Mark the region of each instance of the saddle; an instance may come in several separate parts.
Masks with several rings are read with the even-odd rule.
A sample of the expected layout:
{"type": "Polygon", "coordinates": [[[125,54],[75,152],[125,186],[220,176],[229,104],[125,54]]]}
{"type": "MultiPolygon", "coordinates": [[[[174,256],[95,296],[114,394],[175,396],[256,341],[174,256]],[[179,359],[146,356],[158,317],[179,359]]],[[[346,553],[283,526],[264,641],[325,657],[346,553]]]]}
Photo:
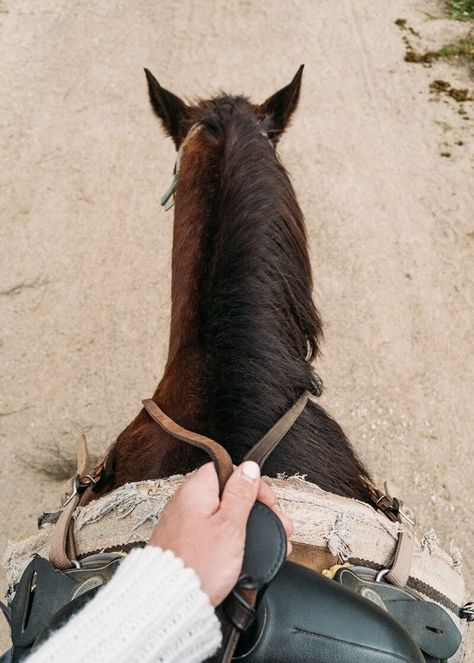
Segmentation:
{"type": "MultiPolygon", "coordinates": [[[[301,565],[286,561],[286,536],[280,520],[272,510],[257,501],[249,517],[242,573],[236,586],[217,611],[222,626],[223,638],[221,648],[208,663],[228,663],[232,660],[253,663],[320,663],[409,663],[440,663],[454,656],[461,644],[461,633],[444,609],[402,585],[409,572],[410,537],[400,537],[392,568],[381,573],[367,567],[345,566],[335,570],[331,579],[301,565]]],[[[82,454],[78,475],[73,482],[71,493],[55,526],[51,542],[49,560],[36,555],[23,573],[9,606],[2,607],[11,626],[12,648],[0,658],[0,663],[16,663],[22,660],[50,634],[93,597],[99,588],[110,579],[126,553],[119,550],[76,559],[71,521],[74,510],[89,500],[94,487],[106,472],[107,458],[88,475],[86,454],[82,454]]],[[[143,405],[154,421],[174,437],[205,450],[216,465],[221,494],[233,469],[232,461],[223,447],[213,440],[185,430],[166,416],[153,400],[146,400],[143,405]]],[[[245,457],[262,464],[304,409],[309,395],[305,393],[245,457]]],[[[395,503],[373,487],[375,502],[395,518],[407,518],[400,501],[395,503]]],[[[469,620],[471,613],[467,610],[465,617],[469,620]]]]}
{"type": "MultiPolygon", "coordinates": [[[[252,623],[243,631],[231,660],[255,663],[281,662],[304,663],[326,663],[334,661],[349,663],[422,663],[441,659],[424,657],[413,635],[389,612],[340,584],[298,564],[284,562],[259,603],[252,623]]],[[[13,648],[0,659],[4,663],[19,663],[53,631],[63,625],[68,618],[94,597],[100,586],[109,580],[123,558],[123,553],[105,553],[91,556],[81,561],[81,568],[62,571],[55,569],[50,562],[38,556],[33,559],[23,574],[11,606],[13,618],[11,625],[13,648]]],[[[439,641],[429,651],[437,650],[448,657],[459,644],[459,639],[438,637],[439,641]]]]}

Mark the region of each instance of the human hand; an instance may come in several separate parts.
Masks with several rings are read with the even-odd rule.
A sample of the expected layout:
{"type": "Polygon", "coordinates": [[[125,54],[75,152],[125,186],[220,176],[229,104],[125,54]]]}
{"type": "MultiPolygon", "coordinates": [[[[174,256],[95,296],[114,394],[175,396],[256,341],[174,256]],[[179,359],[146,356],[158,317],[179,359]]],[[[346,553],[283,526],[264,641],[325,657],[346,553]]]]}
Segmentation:
{"type": "MultiPolygon", "coordinates": [[[[213,464],[209,463],[203,466],[181,486],[165,508],[149,542],[152,545],[171,550],[184,561],[185,565],[195,570],[200,579],[202,588],[207,594],[214,607],[220,604],[236,584],[242,567],[247,519],[256,499],[278,512],[288,538],[293,532],[292,521],[277,509],[275,493],[271,487],[260,479],[260,467],[254,461],[247,461],[236,468],[226,485],[220,501],[217,475],[213,464]]],[[[291,545],[288,541],[288,554],[291,550],[291,545]]]]}

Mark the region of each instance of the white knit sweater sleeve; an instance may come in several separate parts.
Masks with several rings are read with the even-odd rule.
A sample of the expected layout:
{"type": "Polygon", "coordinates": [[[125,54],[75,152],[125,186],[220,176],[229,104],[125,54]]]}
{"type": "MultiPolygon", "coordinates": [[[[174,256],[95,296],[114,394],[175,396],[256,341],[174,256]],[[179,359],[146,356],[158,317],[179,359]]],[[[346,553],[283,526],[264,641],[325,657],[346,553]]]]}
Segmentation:
{"type": "Polygon", "coordinates": [[[27,659],[28,663],[146,663],[199,663],[215,653],[221,641],[220,624],[206,594],[201,590],[199,578],[192,569],[184,567],[183,561],[172,553],[153,546],[133,550],[121,564],[112,578],[82,610],[71,618],[68,623],[57,631],[27,659]]]}

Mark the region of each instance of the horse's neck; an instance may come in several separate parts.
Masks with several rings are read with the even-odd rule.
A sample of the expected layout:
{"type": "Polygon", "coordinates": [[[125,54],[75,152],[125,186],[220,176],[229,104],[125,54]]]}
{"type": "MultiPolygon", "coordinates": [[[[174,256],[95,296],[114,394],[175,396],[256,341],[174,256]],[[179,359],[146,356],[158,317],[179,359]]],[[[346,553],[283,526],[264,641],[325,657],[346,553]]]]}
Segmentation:
{"type": "MultiPolygon", "coordinates": [[[[260,164],[256,159],[248,161],[249,169],[255,163],[258,170],[244,173],[248,180],[256,179],[258,188],[228,187],[226,205],[215,205],[219,183],[212,179],[223,170],[210,160],[203,160],[198,149],[192,159],[185,159],[177,190],[172,267],[172,304],[169,353],[164,375],[153,397],[163,410],[184,427],[213,437],[226,446],[237,463],[249,447],[269,429],[304,389],[312,390],[311,367],[305,356],[309,345],[312,355],[316,354],[320,323],[310,297],[311,279],[301,216],[288,180],[282,179],[282,170],[275,171],[276,162],[260,164]],[[260,174],[273,169],[276,185],[267,190],[260,174]]],[[[359,476],[367,473],[355,456],[341,428],[317,405],[312,402],[266,464],[266,471],[274,477],[278,472],[303,473],[326,490],[365,500],[365,487],[359,476]]],[[[131,481],[167,476],[189,470],[203,462],[206,458],[166,435],[143,410],[120,436],[114,449],[115,487],[131,481]]]]}
{"type": "MultiPolygon", "coordinates": [[[[249,192],[248,201],[237,173],[240,197],[229,195],[235,207],[249,206],[243,213],[228,209],[227,216],[216,218],[211,169],[209,162],[197,164],[195,160],[186,159],[184,165],[192,163],[194,168],[181,174],[183,185],[177,192],[172,263],[172,303],[169,352],[164,376],[155,394],[157,401],[184,425],[218,437],[238,456],[245,446],[238,441],[241,434],[249,444],[265,431],[302,391],[311,386],[311,369],[304,359],[307,339],[299,332],[299,348],[295,348],[295,320],[285,299],[286,280],[304,282],[303,290],[310,288],[310,275],[297,267],[307,259],[303,228],[295,226],[300,233],[302,255],[291,257],[291,246],[283,247],[281,259],[270,235],[272,214],[277,218],[280,190],[264,182],[256,193],[249,192]],[[268,217],[258,219],[258,213],[264,206],[268,217]]],[[[288,241],[289,229],[285,226],[281,241],[288,241]]],[[[261,164],[262,170],[269,164],[261,164]]]]}
{"type": "Polygon", "coordinates": [[[212,204],[211,164],[208,158],[204,159],[201,152],[192,145],[187,151],[187,158],[182,165],[177,190],[174,223],[172,261],[171,296],[171,314],[168,356],[163,377],[154,395],[155,398],[170,416],[177,418],[181,424],[190,428],[198,429],[202,407],[202,395],[204,388],[204,350],[199,338],[199,306],[204,256],[203,240],[212,204]]]}

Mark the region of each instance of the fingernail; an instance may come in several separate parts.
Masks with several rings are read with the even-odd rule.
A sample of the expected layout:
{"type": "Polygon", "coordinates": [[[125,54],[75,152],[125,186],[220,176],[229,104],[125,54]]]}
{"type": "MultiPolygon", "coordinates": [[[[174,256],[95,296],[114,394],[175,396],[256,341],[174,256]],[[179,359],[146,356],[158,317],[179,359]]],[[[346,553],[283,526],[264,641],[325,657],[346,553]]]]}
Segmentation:
{"type": "Polygon", "coordinates": [[[242,477],[251,483],[253,483],[260,478],[260,467],[256,462],[252,461],[247,461],[242,464],[241,469],[242,477]]]}

